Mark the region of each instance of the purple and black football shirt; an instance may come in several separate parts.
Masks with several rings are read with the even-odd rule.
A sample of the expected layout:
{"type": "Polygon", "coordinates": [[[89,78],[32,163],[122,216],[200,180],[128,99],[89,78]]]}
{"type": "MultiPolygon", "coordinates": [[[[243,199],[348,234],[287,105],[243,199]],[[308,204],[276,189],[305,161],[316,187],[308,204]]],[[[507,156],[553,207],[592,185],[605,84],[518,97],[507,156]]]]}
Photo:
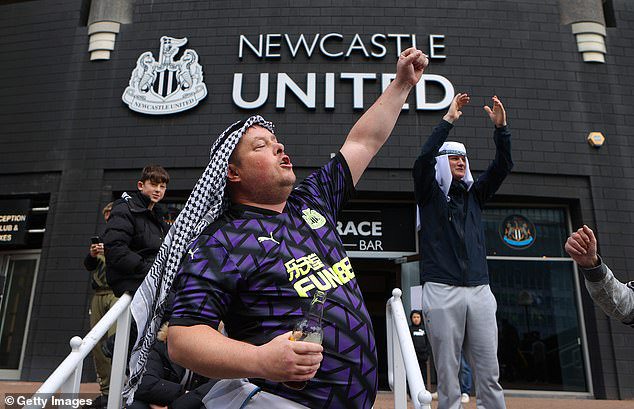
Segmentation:
{"type": "Polygon", "coordinates": [[[315,377],[300,391],[290,389],[281,384],[261,379],[250,379],[264,390],[292,400],[311,408],[372,408],[377,388],[377,356],[372,324],[353,270],[336,229],[338,211],[354,190],[350,171],[344,157],[339,153],[325,166],[312,174],[293,190],[282,213],[242,205],[234,206],[219,220],[209,226],[189,248],[175,282],[176,298],[170,325],[188,326],[202,324],[217,328],[219,321],[224,321],[227,333],[232,338],[260,346],[290,329],[304,316],[316,289],[327,293],[323,319],[324,339],[323,361],[315,377]]]}

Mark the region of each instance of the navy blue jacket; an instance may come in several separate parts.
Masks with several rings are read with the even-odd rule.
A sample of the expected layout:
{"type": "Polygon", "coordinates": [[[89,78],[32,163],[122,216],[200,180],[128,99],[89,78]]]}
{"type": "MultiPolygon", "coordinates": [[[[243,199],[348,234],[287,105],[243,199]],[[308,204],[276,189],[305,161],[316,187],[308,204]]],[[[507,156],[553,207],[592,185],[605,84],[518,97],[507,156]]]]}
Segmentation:
{"type": "Polygon", "coordinates": [[[453,182],[449,194],[449,202],[435,179],[435,158],[453,125],[443,120],[434,130],[424,145],[415,163],[413,171],[416,201],[419,207],[421,226],[419,233],[421,283],[433,282],[457,286],[475,286],[489,283],[484,232],[482,225],[482,209],[487,201],[491,199],[512,168],[510,133],[507,127],[495,128],[494,139],[496,147],[496,156],[486,171],[476,179],[469,191],[462,182],[453,182]]]}

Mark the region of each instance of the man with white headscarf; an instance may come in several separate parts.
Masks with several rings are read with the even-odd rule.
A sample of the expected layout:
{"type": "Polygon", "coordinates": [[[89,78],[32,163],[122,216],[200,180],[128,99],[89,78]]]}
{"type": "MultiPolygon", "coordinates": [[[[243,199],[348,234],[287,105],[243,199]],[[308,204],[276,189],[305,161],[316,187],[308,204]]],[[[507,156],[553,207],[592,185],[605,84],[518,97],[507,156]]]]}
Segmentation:
{"type": "Polygon", "coordinates": [[[214,385],[204,401],[208,408],[371,408],[376,397],[378,364],[372,325],[351,265],[336,229],[338,212],[352,193],[363,172],[390,134],[411,89],[418,83],[428,62],[427,56],[413,47],[399,55],[395,79],[352,128],[338,154],[294,188],[295,178],[291,161],[275,134],[273,125],[257,115],[228,127],[213,145],[209,164],[167,237],[154,265],[133,301],[132,310],[139,329],[139,339],[131,357],[129,383],[125,392],[129,401],[142,375],[146,359],[165,308],[165,297],[172,287],[176,294],[171,316],[168,343],[170,358],[181,365],[210,378],[223,379],[214,385]],[[289,339],[293,326],[308,311],[311,298],[318,289],[327,293],[322,323],[324,333],[322,345],[289,339]],[[302,389],[292,389],[283,383],[309,381],[302,389]],[[216,330],[221,319],[229,337],[225,337],[216,330]]]}
{"type": "Polygon", "coordinates": [[[486,171],[473,181],[464,145],[457,142],[445,142],[454,122],[462,115],[462,107],[471,101],[468,95],[459,93],[454,98],[447,113],[425,143],[414,165],[413,174],[421,227],[419,231],[421,284],[423,285],[422,308],[438,375],[438,409],[457,409],[461,407],[461,394],[459,382],[461,349],[475,372],[478,407],[493,409],[505,408],[503,392],[498,380],[496,301],[490,289],[481,212],[486,202],[492,197],[512,168],[510,137],[504,108],[497,96],[493,97],[493,108],[484,107],[494,125],[495,158],[486,171]]]}

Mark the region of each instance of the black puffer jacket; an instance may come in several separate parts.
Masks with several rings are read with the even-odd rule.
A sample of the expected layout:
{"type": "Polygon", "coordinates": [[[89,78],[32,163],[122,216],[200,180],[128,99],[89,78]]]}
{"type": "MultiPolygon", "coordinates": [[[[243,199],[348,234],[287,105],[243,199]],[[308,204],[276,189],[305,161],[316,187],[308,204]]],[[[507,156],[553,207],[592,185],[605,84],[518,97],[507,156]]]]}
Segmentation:
{"type": "Polygon", "coordinates": [[[150,198],[144,195],[140,191],[130,195],[126,193],[114,203],[103,239],[105,248],[107,281],[117,298],[127,291],[133,294],[140,285],[150,268],[161,246],[163,239],[169,228],[164,219],[162,210],[156,205],[149,211],[150,198]]]}
{"type": "Polygon", "coordinates": [[[166,343],[157,340],[148,357],[145,373],[135,395],[135,400],[169,407],[171,409],[198,409],[202,406],[202,399],[209,391],[214,383],[207,378],[191,372],[169,360],[166,343]]]}

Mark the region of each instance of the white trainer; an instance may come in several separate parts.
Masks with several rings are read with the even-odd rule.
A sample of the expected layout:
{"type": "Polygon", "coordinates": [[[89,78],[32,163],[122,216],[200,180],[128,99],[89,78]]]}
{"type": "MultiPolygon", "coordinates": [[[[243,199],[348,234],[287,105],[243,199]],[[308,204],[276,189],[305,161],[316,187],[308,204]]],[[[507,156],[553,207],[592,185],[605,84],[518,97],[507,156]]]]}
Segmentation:
{"type": "Polygon", "coordinates": [[[438,400],[438,392],[433,392],[432,394],[431,392],[432,400],[438,400]]]}
{"type": "Polygon", "coordinates": [[[469,403],[470,399],[470,398],[469,394],[465,393],[462,393],[461,398],[461,403],[469,403]]]}

